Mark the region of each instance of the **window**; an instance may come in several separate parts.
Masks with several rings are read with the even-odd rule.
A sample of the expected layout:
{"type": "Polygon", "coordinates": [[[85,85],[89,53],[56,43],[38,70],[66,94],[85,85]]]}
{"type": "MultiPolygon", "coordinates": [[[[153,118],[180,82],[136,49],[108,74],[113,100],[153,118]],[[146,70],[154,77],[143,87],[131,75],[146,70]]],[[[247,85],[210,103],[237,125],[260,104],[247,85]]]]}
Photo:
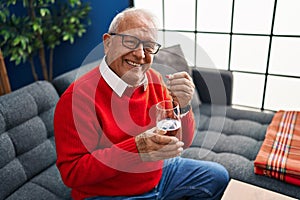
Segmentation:
{"type": "Polygon", "coordinates": [[[193,67],[197,66],[210,68],[225,69],[233,72],[234,79],[233,98],[233,104],[253,108],[258,108],[262,110],[277,110],[281,109],[294,110],[300,110],[300,14],[300,0],[242,0],[238,1],[232,0],[156,0],[152,1],[146,0],[134,0],[134,6],[149,9],[157,15],[161,24],[160,30],[161,42],[164,46],[168,46],[180,43],[189,64],[193,67]]]}

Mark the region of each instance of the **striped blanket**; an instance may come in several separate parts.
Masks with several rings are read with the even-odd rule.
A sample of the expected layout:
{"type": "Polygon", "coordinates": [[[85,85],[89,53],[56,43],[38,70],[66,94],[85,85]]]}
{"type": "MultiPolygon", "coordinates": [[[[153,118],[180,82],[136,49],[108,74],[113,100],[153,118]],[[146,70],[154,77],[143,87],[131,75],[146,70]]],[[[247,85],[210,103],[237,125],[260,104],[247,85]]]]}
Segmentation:
{"type": "Polygon", "coordinates": [[[254,162],[254,171],[256,174],[269,176],[286,182],[300,186],[300,112],[292,111],[278,111],[274,116],[271,123],[268,127],[266,135],[264,141],[256,158],[254,162]]]}

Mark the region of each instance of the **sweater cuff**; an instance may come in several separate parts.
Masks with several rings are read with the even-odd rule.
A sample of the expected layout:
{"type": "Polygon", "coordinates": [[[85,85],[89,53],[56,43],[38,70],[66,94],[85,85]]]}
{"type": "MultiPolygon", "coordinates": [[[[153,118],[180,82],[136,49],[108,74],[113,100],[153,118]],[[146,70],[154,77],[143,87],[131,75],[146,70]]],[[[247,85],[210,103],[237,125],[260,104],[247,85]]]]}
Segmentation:
{"type": "Polygon", "coordinates": [[[134,137],[133,137],[119,143],[115,145],[120,151],[121,153],[122,151],[122,157],[123,155],[125,160],[130,159],[127,161],[141,161],[141,160],[138,153],[138,149],[137,149],[134,137]]]}
{"type": "Polygon", "coordinates": [[[194,118],[191,106],[190,109],[183,115],[181,115],[181,121],[189,120],[193,120],[194,118]]]}
{"type": "Polygon", "coordinates": [[[138,153],[138,152],[135,141],[134,137],[132,137],[128,139],[121,142],[117,144],[116,145],[123,149],[131,152],[135,152],[138,153]]]}
{"type": "Polygon", "coordinates": [[[131,138],[126,140],[120,143],[117,144],[112,148],[116,148],[119,153],[118,158],[114,158],[116,163],[118,166],[118,170],[120,171],[132,173],[143,173],[161,169],[163,161],[150,162],[146,162],[142,161],[138,152],[135,141],[134,137],[131,138]]]}

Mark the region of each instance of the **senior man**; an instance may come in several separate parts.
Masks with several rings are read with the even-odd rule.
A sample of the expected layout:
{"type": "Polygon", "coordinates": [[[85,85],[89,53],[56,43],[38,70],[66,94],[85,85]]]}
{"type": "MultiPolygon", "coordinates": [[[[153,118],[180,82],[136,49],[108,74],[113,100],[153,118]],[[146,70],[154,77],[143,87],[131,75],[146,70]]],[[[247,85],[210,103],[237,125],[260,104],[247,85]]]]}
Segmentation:
{"type": "Polygon", "coordinates": [[[168,85],[164,84],[161,75],[150,67],[154,56],[161,46],[157,41],[157,27],[154,16],[146,10],[131,8],[118,14],[112,21],[108,31],[103,36],[105,55],[100,64],[95,68],[74,82],[62,95],[56,107],[54,121],[57,156],[57,165],[65,184],[72,189],[72,196],[75,200],[88,199],[103,199],[107,200],[126,199],[179,199],[185,197],[191,199],[220,199],[223,192],[228,182],[228,174],[224,167],[216,163],[190,159],[180,157],[181,152],[191,144],[193,137],[195,125],[193,113],[190,104],[194,91],[194,85],[191,77],[185,72],[179,72],[168,76],[168,85]],[[163,131],[156,131],[154,116],[154,108],[157,103],[166,99],[178,102],[182,112],[182,141],[175,137],[165,135],[163,131]]]}

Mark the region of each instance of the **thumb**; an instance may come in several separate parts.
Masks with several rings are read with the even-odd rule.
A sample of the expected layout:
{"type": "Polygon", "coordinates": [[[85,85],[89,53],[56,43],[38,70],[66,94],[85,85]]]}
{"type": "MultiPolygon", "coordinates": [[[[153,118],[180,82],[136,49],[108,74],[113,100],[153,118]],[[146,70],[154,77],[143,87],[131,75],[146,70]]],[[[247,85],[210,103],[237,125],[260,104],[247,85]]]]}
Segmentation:
{"type": "Polygon", "coordinates": [[[160,135],[164,135],[168,132],[166,130],[158,129],[157,127],[156,132],[157,133],[160,135]]]}

